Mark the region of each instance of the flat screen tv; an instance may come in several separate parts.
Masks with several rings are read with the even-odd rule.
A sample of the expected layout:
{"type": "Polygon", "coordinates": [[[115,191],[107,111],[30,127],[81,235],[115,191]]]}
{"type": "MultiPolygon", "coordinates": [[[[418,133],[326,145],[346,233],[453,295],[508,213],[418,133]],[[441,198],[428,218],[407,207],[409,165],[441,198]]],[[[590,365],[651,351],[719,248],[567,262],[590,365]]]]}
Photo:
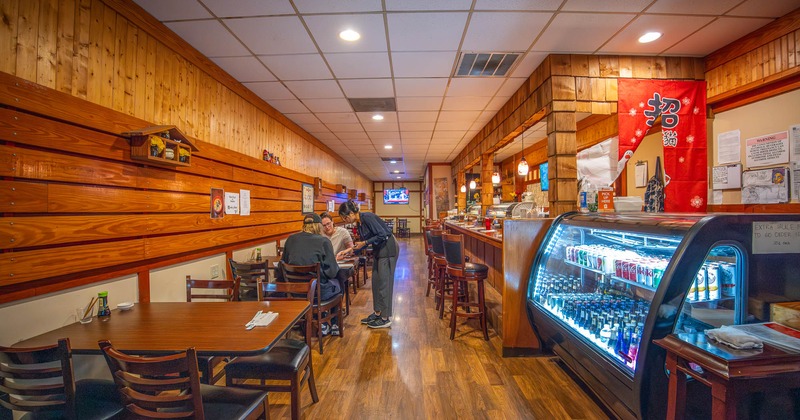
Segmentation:
{"type": "Polygon", "coordinates": [[[408,188],[396,188],[394,189],[385,189],[383,196],[383,204],[409,204],[409,197],[408,188]]]}
{"type": "Polygon", "coordinates": [[[540,181],[541,191],[548,191],[549,187],[548,170],[548,161],[539,165],[540,181]]]}

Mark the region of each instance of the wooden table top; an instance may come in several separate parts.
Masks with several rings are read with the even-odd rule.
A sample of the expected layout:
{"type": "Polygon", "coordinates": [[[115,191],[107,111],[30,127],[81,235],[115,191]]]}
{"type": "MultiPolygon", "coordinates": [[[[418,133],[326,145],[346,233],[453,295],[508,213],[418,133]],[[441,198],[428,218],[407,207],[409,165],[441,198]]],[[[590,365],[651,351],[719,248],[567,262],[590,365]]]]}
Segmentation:
{"type": "Polygon", "coordinates": [[[254,301],[250,302],[184,302],[138,303],[129,311],[113,310],[110,319],[103,321],[94,318],[90,324],[74,323],[18,343],[13,347],[33,347],[55,344],[59,338],[68,338],[74,354],[100,354],[98,340],[107,339],[118,349],[137,354],[162,354],[182,351],[194,346],[199,355],[252,355],[267,352],[309,310],[310,304],[305,301],[254,301]],[[246,330],[245,325],[260,310],[265,312],[274,311],[280,315],[269,325],[246,330]]]}

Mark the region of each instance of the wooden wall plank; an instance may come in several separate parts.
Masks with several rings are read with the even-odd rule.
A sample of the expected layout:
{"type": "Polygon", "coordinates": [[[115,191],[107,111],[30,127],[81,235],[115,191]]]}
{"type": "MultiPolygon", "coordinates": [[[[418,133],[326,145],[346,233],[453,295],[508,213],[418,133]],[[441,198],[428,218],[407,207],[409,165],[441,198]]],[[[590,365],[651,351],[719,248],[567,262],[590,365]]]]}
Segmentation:
{"type": "Polygon", "coordinates": [[[0,212],[5,213],[30,212],[37,212],[41,213],[47,211],[47,185],[43,183],[22,182],[14,181],[0,181],[0,212]]]}
{"type": "Polygon", "coordinates": [[[39,23],[39,15],[40,5],[38,1],[20,1],[18,11],[17,32],[16,69],[15,74],[25,79],[29,80],[36,81],[38,60],[37,55],[37,46],[39,23]]]}
{"type": "Polygon", "coordinates": [[[17,32],[19,16],[19,0],[10,0],[0,2],[0,14],[3,18],[0,21],[0,72],[14,73],[17,65],[17,32]]]}
{"type": "Polygon", "coordinates": [[[78,0],[76,12],[74,35],[74,43],[72,85],[72,95],[81,99],[86,99],[88,83],[88,70],[89,58],[91,18],[91,0],[78,0]]]}
{"type": "Polygon", "coordinates": [[[72,93],[73,71],[75,44],[75,36],[74,38],[76,12],[75,8],[76,4],[73,0],[58,0],[57,11],[56,52],[56,58],[55,69],[56,73],[55,82],[55,89],[62,92],[72,93]]]}
{"type": "Polygon", "coordinates": [[[39,25],[37,37],[37,83],[50,88],[55,88],[57,52],[58,18],[58,0],[45,0],[41,2],[40,8],[39,25]]]}

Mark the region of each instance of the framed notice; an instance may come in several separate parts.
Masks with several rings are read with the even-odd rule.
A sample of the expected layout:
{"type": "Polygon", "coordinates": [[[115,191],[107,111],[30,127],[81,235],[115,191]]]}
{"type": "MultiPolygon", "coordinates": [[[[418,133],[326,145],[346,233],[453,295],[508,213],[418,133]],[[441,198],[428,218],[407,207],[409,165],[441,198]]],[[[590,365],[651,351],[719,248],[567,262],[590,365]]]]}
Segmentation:
{"type": "Polygon", "coordinates": [[[742,204],[756,204],[785,203],[789,201],[789,181],[787,176],[789,172],[789,167],[778,167],[765,169],[745,171],[742,174],[742,204]]]}
{"type": "Polygon", "coordinates": [[[303,183],[301,188],[302,194],[302,213],[310,213],[314,212],[314,188],[312,184],[303,183]]]}
{"type": "Polygon", "coordinates": [[[788,131],[781,132],[750,138],[746,140],[746,162],[748,167],[754,167],[789,163],[789,138],[788,131]]]}
{"type": "Polygon", "coordinates": [[[738,189],[742,187],[741,181],[742,173],[742,168],[741,164],[735,164],[731,165],[714,166],[712,172],[712,189],[716,190],[733,189],[738,189]]]}

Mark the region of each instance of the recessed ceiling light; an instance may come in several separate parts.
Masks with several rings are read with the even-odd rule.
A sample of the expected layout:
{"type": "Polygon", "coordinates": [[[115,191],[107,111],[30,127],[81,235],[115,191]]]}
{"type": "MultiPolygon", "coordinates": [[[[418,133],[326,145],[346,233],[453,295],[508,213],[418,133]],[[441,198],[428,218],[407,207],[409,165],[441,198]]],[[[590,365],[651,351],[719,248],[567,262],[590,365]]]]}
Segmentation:
{"type": "Polygon", "coordinates": [[[654,41],[658,39],[662,36],[662,33],[658,32],[647,32],[637,40],[641,43],[648,43],[654,41]]]}
{"type": "Polygon", "coordinates": [[[391,160],[390,162],[391,164],[395,164],[398,162],[395,160],[391,160]]]}
{"type": "Polygon", "coordinates": [[[384,116],[380,114],[376,114],[372,116],[372,118],[373,120],[380,121],[384,119],[384,116]]]}
{"type": "Polygon", "coordinates": [[[396,179],[401,179],[401,176],[397,176],[396,179]]]}
{"type": "Polygon", "coordinates": [[[386,149],[392,149],[393,147],[394,146],[388,144],[383,147],[386,149]]]}
{"type": "Polygon", "coordinates": [[[399,170],[394,170],[393,173],[397,173],[395,174],[399,173],[399,170]]]}
{"type": "Polygon", "coordinates": [[[354,30],[350,29],[348,29],[339,33],[339,37],[344,40],[347,41],[357,41],[361,37],[359,33],[354,30]]]}

